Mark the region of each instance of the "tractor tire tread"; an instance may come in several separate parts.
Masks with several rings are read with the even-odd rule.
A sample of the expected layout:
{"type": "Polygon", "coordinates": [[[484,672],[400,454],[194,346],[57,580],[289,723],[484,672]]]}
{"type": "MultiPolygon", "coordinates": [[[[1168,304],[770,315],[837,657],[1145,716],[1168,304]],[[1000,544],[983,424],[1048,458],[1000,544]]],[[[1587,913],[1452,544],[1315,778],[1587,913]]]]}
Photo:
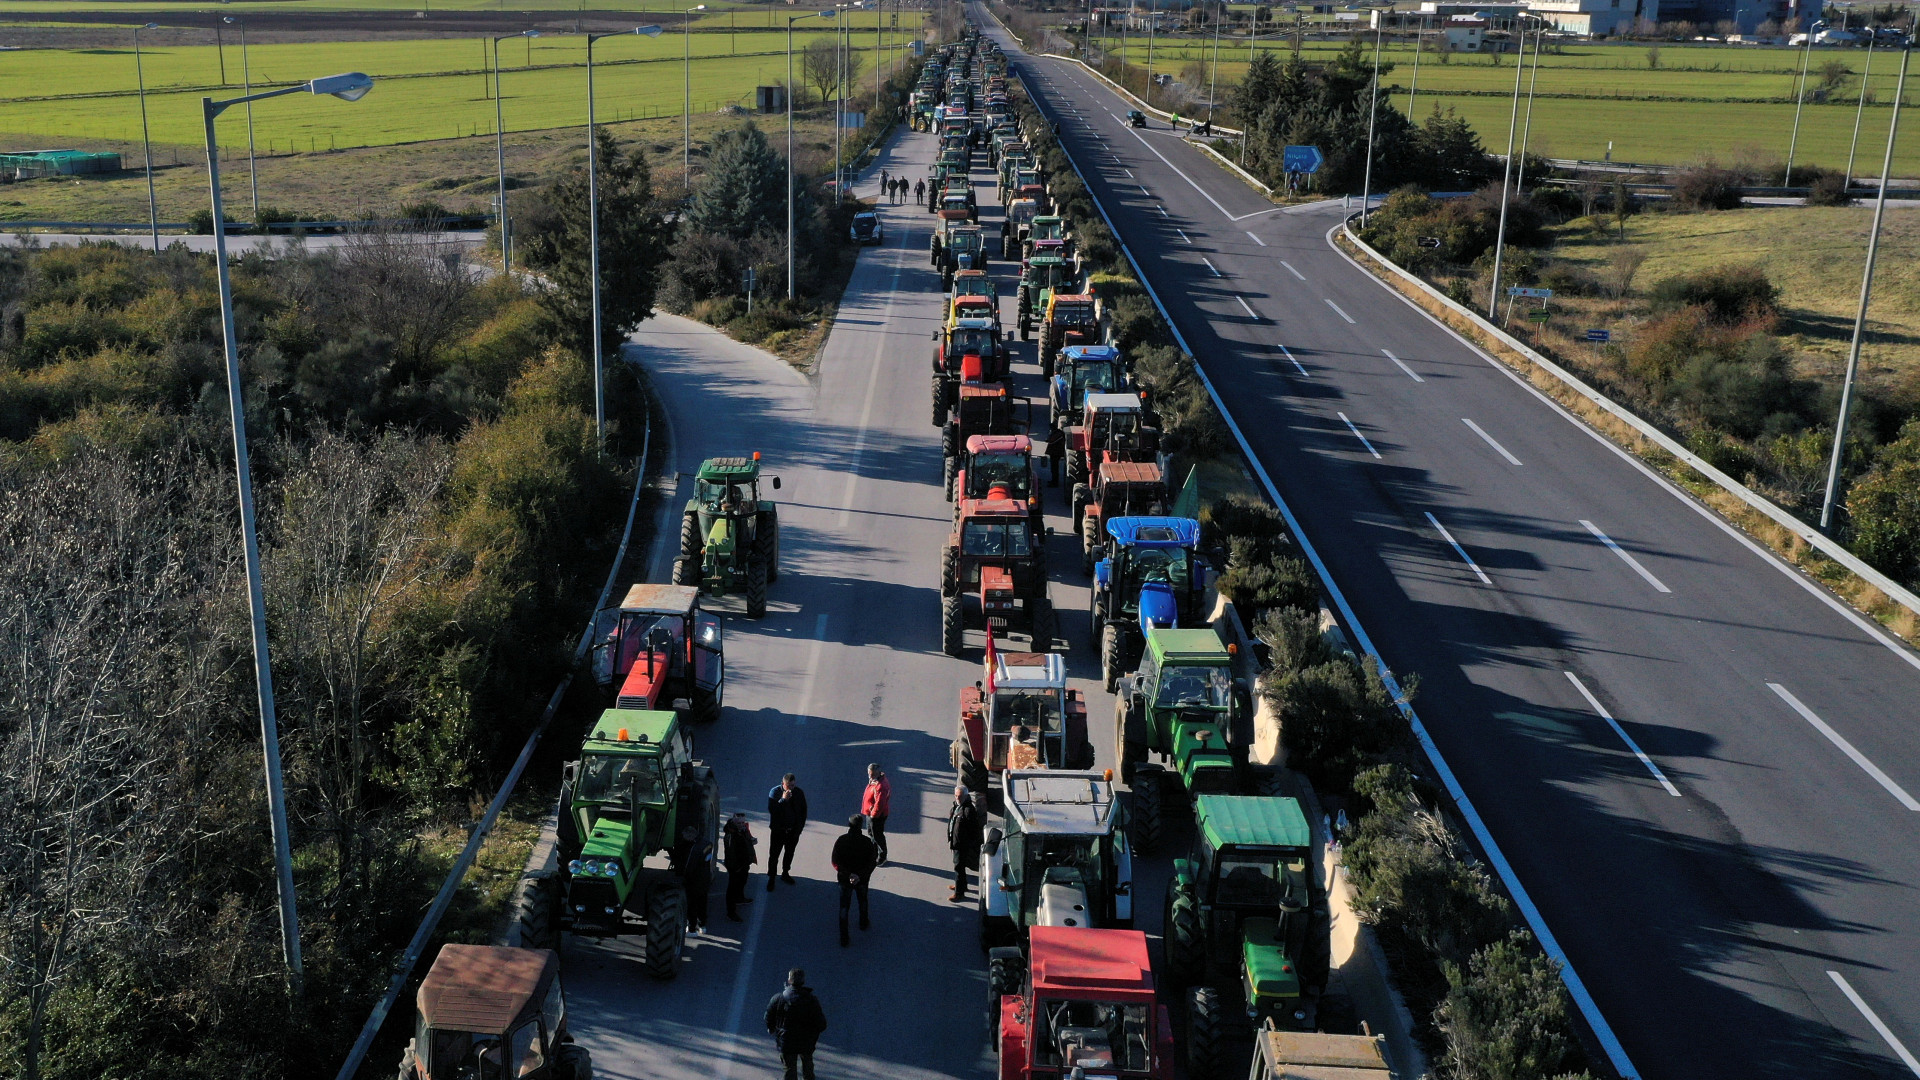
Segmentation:
{"type": "Polygon", "coordinates": [[[684,942],[686,915],[686,897],[679,884],[660,884],[648,895],[645,955],[645,964],[648,975],[658,980],[671,980],[676,976],[681,950],[684,942]]]}

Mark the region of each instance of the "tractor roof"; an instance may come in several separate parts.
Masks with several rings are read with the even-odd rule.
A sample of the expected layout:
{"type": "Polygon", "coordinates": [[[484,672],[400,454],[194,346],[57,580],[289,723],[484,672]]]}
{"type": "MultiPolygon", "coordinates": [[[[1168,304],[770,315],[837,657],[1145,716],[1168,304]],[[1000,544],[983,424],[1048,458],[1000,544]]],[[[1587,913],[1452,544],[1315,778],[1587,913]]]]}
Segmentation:
{"type": "Polygon", "coordinates": [[[1076,345],[1063,348],[1061,354],[1070,361],[1093,360],[1103,361],[1120,359],[1120,351],[1117,347],[1109,345],[1076,345]]]}
{"type": "MultiPolygon", "coordinates": [[[[988,330],[994,329],[995,325],[992,319],[983,317],[962,317],[954,321],[953,329],[988,330]]],[[[979,299],[985,300],[984,296],[979,299]]]]}
{"type": "Polygon", "coordinates": [[[969,454],[1031,452],[1031,439],[1025,435],[974,435],[967,440],[966,448],[969,454]]]}
{"type": "Polygon", "coordinates": [[[1199,524],[1196,519],[1173,517],[1142,517],[1111,518],[1105,525],[1109,536],[1124,545],[1150,548],[1195,547],[1199,539],[1199,524]]]}
{"type": "Polygon", "coordinates": [[[1201,795],[1196,798],[1196,815],[1208,844],[1215,849],[1231,846],[1255,846],[1305,849],[1311,845],[1311,832],[1306,817],[1297,800],[1292,798],[1218,795],[1201,795]]]}
{"type": "Polygon", "coordinates": [[[613,745],[595,749],[618,749],[658,748],[674,735],[678,722],[678,715],[671,711],[619,709],[608,709],[602,713],[587,737],[587,743],[604,743],[613,745]]]}
{"type": "Polygon", "coordinates": [[[559,959],[553,951],[463,944],[444,944],[417,993],[418,1011],[429,1026],[444,1030],[500,1035],[538,1010],[546,991],[559,972],[559,959]]]}
{"type": "MultiPolygon", "coordinates": [[[[1091,293],[1074,294],[1063,294],[1055,293],[1052,298],[1053,302],[1057,304],[1074,303],[1093,303],[1096,297],[1091,293]]],[[[1040,243],[1062,243],[1059,241],[1040,241],[1040,243]]]]}
{"type": "Polygon", "coordinates": [[[1099,466],[1102,482],[1111,485],[1125,485],[1144,486],[1165,484],[1159,464],[1148,462],[1104,461],[1099,466]]]}
{"type": "Polygon", "coordinates": [[[639,583],[631,586],[620,606],[621,611],[666,614],[686,614],[696,606],[699,594],[698,588],[694,586],[680,586],[651,583],[639,583]]]}
{"type": "Polygon", "coordinates": [[[1053,255],[1037,254],[1027,261],[1029,266],[1055,266],[1064,265],[1065,261],[1061,256],[1053,255]]]}
{"type": "Polygon", "coordinates": [[[1140,411],[1142,407],[1140,396],[1134,393],[1098,393],[1087,395],[1085,402],[1086,407],[1097,412],[1107,412],[1140,411]]]}
{"type": "Polygon", "coordinates": [[[714,481],[724,481],[732,479],[753,479],[758,477],[759,465],[757,458],[741,457],[717,457],[705,460],[700,467],[698,475],[699,479],[714,481]]]}
{"type": "Polygon", "coordinates": [[[1029,943],[1033,990],[1037,997],[1053,999],[1154,1002],[1154,982],[1145,933],[1128,930],[1036,926],[1031,929],[1029,943]]]}
{"type": "Polygon", "coordinates": [[[1066,684],[1066,672],[1064,658],[1057,653],[1003,652],[996,650],[993,677],[996,689],[1038,689],[1063,688],[1066,684]]]}
{"type": "Polygon", "coordinates": [[[978,398],[1003,399],[1007,397],[1008,393],[1006,386],[1000,383],[984,384],[962,383],[960,389],[960,398],[978,398]]]}
{"type": "Polygon", "coordinates": [[[1017,818],[1022,832],[1075,836],[1106,835],[1114,829],[1116,802],[1112,781],[1105,772],[1034,769],[1030,770],[1009,770],[1003,778],[1007,814],[1017,818]]]}
{"type": "Polygon", "coordinates": [[[1212,628],[1184,629],[1154,627],[1146,631],[1147,647],[1165,663],[1197,665],[1230,663],[1232,657],[1212,628]]]}
{"type": "Polygon", "coordinates": [[[959,517],[966,519],[999,518],[1025,519],[1029,516],[1030,510],[1026,503],[1011,499],[972,499],[961,501],[959,517]]]}
{"type": "Polygon", "coordinates": [[[1060,223],[1063,219],[1057,215],[1043,215],[1035,217],[1034,222],[1037,225],[1043,223],[1060,223]]]}
{"type": "Polygon", "coordinates": [[[1257,1032],[1259,1056],[1273,1068],[1272,1080],[1385,1080],[1392,1075],[1385,1054],[1385,1037],[1292,1032],[1266,1027],[1257,1032]]]}

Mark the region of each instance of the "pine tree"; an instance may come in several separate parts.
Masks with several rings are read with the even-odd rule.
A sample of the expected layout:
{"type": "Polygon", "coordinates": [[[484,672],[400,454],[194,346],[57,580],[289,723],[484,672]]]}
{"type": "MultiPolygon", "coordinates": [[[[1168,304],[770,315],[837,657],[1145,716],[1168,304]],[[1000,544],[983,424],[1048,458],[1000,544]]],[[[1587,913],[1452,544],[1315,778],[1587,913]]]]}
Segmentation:
{"type": "MultiPolygon", "coordinates": [[[[603,355],[613,350],[653,311],[658,282],[658,268],[668,257],[668,231],[654,193],[650,169],[641,147],[623,154],[604,127],[595,132],[598,157],[599,231],[603,355]]],[[[584,165],[568,172],[552,186],[549,201],[558,219],[558,228],[528,239],[530,261],[549,267],[545,272],[553,287],[541,294],[541,303],[558,325],[563,340],[570,348],[586,353],[591,333],[592,312],[587,171],[584,165]]]]}

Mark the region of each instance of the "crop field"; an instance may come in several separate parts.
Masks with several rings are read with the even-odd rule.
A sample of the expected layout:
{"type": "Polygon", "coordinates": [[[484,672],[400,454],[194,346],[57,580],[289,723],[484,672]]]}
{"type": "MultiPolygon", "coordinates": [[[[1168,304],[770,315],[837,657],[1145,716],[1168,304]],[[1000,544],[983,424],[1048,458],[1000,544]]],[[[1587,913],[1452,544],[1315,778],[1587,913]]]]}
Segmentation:
{"type": "MultiPolygon", "coordinates": [[[[362,70],[378,79],[372,93],[357,103],[284,97],[254,107],[256,144],[317,150],[388,144],[493,133],[495,110],[478,40],[442,39],[274,45],[252,50],[256,83],[290,83],[339,71],[362,70]]],[[[12,149],[83,140],[138,142],[141,132],[139,101],[132,88],[132,54],[105,57],[50,51],[9,53],[0,65],[58,57],[39,77],[11,70],[1,80],[0,147],[12,149]],[[78,94],[51,99],[19,100],[28,92],[78,94]]],[[[507,131],[525,131],[581,123],[585,113],[584,49],[578,38],[502,42],[502,66],[502,111],[507,131]]],[[[609,121],[680,114],[683,99],[680,42],[639,39],[602,41],[596,48],[596,103],[601,119],[609,121]]],[[[229,50],[228,88],[221,92],[213,48],[161,49],[146,58],[148,118],[155,143],[194,147],[203,145],[200,99],[208,94],[240,96],[235,50],[229,50]],[[195,87],[154,93],[153,87],[195,87]]],[[[751,104],[754,86],[783,82],[788,71],[783,36],[755,35],[756,54],[727,55],[725,35],[695,35],[696,56],[690,66],[694,111],[708,114],[726,104],[751,104]]],[[[243,111],[224,114],[219,133],[223,147],[245,149],[247,136],[243,111]]],[[[859,85],[871,93],[874,49],[855,37],[865,65],[859,85]]]]}
{"type": "MultiPolygon", "coordinates": [[[[511,6],[493,0],[294,0],[222,0],[221,13],[271,12],[276,14],[301,13],[404,11],[498,11],[507,15],[534,12],[616,11],[676,17],[692,4],[638,0],[512,0],[511,6]]],[[[90,2],[86,0],[8,0],[0,13],[27,13],[128,12],[125,2],[90,2]]],[[[771,13],[785,11],[789,16],[807,10],[768,3],[750,3],[737,0],[708,0],[708,11],[739,10],[743,27],[750,12],[765,20],[787,17],[771,13]]],[[[139,8],[138,15],[147,16],[157,9],[172,7],[204,17],[206,9],[164,2],[139,8]]],[[[849,17],[871,26],[878,13],[852,12],[849,17]]],[[[901,12],[902,24],[910,17],[919,18],[919,12],[901,12]]]]}

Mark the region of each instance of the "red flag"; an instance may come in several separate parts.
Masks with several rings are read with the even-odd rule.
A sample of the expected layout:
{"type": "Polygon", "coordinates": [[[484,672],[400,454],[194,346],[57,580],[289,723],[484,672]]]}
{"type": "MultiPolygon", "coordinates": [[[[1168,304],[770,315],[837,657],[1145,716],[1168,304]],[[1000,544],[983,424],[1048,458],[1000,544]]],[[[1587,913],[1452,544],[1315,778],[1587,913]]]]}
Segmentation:
{"type": "Polygon", "coordinates": [[[985,660],[986,670],[986,688],[989,695],[996,691],[996,652],[991,620],[987,621],[986,628],[985,660]]]}

